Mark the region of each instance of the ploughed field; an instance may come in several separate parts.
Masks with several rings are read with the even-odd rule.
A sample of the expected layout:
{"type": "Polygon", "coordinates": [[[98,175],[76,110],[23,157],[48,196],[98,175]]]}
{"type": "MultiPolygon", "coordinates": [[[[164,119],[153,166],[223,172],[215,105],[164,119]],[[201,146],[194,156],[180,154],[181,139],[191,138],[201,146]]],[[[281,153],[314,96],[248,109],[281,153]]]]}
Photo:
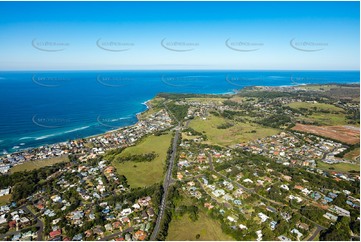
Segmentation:
{"type": "Polygon", "coordinates": [[[354,144],[359,143],[360,137],[360,129],[356,127],[352,126],[324,126],[306,125],[297,123],[296,126],[292,128],[293,130],[310,133],[322,136],[343,142],[349,144],[354,144]]]}

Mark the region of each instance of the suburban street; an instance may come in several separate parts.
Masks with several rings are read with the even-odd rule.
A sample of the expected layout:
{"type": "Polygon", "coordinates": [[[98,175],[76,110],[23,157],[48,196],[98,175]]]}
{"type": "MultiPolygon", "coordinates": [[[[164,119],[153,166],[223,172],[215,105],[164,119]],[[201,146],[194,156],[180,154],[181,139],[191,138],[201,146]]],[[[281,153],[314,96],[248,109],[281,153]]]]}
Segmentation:
{"type": "MultiPolygon", "coordinates": [[[[243,186],[237,182],[232,181],[222,174],[214,170],[213,163],[212,155],[208,154],[209,164],[211,171],[215,172],[216,174],[229,181],[234,183],[237,187],[241,188],[249,193],[254,194],[267,201],[271,203],[275,204],[279,206],[288,206],[279,202],[274,201],[263,196],[255,192],[254,189],[250,189],[243,186]]],[[[301,217],[303,217],[312,223],[316,226],[316,228],[312,235],[308,238],[308,241],[312,241],[320,232],[322,230],[326,229],[325,227],[320,225],[313,221],[309,219],[304,216],[301,217]]]]}
{"type": "MultiPolygon", "coordinates": [[[[24,205],[18,208],[21,209],[28,213],[32,215],[34,220],[36,220],[36,224],[31,227],[37,226],[35,227],[39,227],[39,230],[37,232],[37,241],[41,241],[43,240],[42,236],[43,232],[43,222],[34,214],[25,206],[27,205],[24,205]]],[[[6,237],[15,235],[16,234],[20,232],[18,231],[14,231],[10,232],[0,235],[0,240],[4,240],[6,237]]]]}

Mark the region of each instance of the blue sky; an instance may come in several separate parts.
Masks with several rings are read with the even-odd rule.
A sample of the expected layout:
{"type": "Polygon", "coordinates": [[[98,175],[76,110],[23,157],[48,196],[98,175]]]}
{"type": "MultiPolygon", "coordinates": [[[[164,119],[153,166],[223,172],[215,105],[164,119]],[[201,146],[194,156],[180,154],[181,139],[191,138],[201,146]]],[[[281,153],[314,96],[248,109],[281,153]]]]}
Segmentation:
{"type": "Polygon", "coordinates": [[[0,2],[0,70],[82,70],[153,69],[216,69],[265,70],[359,70],[359,45],[360,27],[359,2],[0,2]]]}

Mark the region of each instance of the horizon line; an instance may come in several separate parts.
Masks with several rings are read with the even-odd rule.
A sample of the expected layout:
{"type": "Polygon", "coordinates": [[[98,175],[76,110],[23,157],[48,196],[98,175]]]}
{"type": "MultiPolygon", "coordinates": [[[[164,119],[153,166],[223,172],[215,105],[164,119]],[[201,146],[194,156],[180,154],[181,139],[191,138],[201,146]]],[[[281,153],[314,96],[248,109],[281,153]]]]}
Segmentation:
{"type": "Polygon", "coordinates": [[[50,71],[54,72],[59,71],[327,71],[331,72],[342,71],[356,71],[360,72],[360,69],[331,69],[333,70],[325,69],[159,69],[155,68],[157,69],[40,69],[28,70],[24,69],[14,70],[0,70],[0,72],[22,72],[43,71],[50,71]]]}

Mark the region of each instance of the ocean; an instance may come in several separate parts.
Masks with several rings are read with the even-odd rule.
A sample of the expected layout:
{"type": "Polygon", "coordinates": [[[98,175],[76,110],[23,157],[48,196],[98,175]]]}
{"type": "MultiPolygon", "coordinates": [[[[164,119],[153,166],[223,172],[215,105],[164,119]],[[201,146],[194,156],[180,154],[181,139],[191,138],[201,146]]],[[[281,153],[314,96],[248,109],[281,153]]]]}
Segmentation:
{"type": "Polygon", "coordinates": [[[275,86],[298,85],[314,83],[360,83],[360,71],[223,71],[54,71],[32,72],[28,71],[16,72],[0,72],[0,154],[5,151],[9,153],[32,147],[36,147],[99,134],[125,126],[131,125],[137,122],[136,114],[146,110],[145,102],[151,99],[159,92],[216,94],[230,93],[247,86],[275,86]]]}

